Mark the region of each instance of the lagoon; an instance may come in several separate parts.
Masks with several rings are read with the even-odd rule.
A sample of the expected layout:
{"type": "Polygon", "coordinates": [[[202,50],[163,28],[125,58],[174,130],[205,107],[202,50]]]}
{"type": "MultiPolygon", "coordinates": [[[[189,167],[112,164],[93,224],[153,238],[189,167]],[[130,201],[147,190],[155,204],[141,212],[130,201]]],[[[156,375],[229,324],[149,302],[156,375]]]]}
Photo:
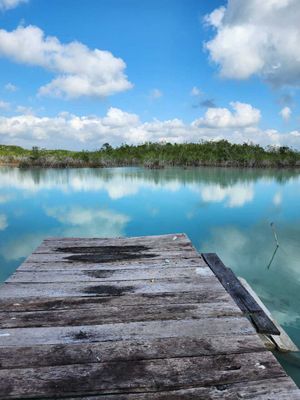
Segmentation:
{"type": "MultiPolygon", "coordinates": [[[[196,248],[202,252],[217,252],[221,259],[239,275],[245,278],[298,346],[300,347],[300,172],[293,170],[285,170],[205,168],[168,168],[160,170],[137,168],[83,169],[24,169],[0,167],[0,282],[5,280],[40,243],[46,236],[108,237],[119,236],[134,236],[182,232],[187,233],[196,248]],[[276,245],[271,223],[273,223],[280,245],[275,255],[276,245]]],[[[287,356],[280,356],[280,361],[300,386],[300,360],[299,353],[287,356]]]]}

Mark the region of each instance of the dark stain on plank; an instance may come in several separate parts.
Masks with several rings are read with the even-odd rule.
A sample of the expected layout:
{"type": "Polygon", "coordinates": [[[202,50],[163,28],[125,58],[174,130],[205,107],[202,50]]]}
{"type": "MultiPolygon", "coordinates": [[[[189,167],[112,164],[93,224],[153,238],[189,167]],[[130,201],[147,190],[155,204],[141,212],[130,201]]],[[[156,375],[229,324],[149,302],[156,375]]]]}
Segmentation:
{"type": "Polygon", "coordinates": [[[66,309],[70,309],[74,308],[79,305],[82,305],[82,307],[92,306],[102,304],[107,304],[112,300],[111,297],[95,297],[97,298],[89,297],[83,297],[79,298],[58,298],[57,301],[54,297],[53,301],[51,298],[44,300],[39,298],[35,299],[31,302],[28,302],[27,307],[25,304],[25,309],[19,307],[15,307],[13,311],[46,311],[66,309]]]}
{"type": "Polygon", "coordinates": [[[90,332],[88,332],[82,329],[80,329],[67,335],[66,334],[66,338],[71,341],[71,342],[76,344],[76,342],[81,343],[94,343],[98,341],[94,339],[94,334],[90,332]]]}
{"type": "MultiPolygon", "coordinates": [[[[118,390],[126,390],[130,386],[129,382],[134,380],[134,377],[143,375],[145,376],[150,375],[144,361],[133,361],[124,363],[123,362],[98,364],[99,366],[96,370],[90,371],[88,370],[80,376],[76,376],[76,380],[72,375],[67,374],[57,379],[45,381],[41,389],[46,393],[51,393],[54,398],[62,398],[56,394],[61,393],[64,395],[83,393],[87,395],[91,395],[95,394],[92,388],[96,386],[103,386],[98,383],[104,381],[108,388],[112,387],[115,382],[119,386],[118,390]]],[[[158,389],[160,385],[156,384],[158,389]]],[[[98,392],[103,391],[101,388],[98,392]]]]}
{"type": "Polygon", "coordinates": [[[229,387],[229,385],[227,384],[223,384],[225,385],[217,385],[215,386],[218,391],[224,391],[228,389],[229,387]]]}
{"type": "Polygon", "coordinates": [[[54,251],[61,253],[74,253],[64,258],[71,261],[77,261],[91,263],[98,263],[121,261],[125,261],[134,260],[142,258],[152,258],[158,255],[154,253],[146,253],[144,252],[150,249],[148,246],[140,245],[125,245],[123,246],[90,246],[68,247],[59,247],[54,251]]]}
{"type": "Polygon", "coordinates": [[[84,271],[83,274],[90,277],[100,279],[104,279],[112,277],[116,271],[110,270],[86,270],[88,271],[84,271]]]}
{"type": "Polygon", "coordinates": [[[103,295],[108,296],[106,295],[114,296],[118,296],[126,294],[132,292],[134,288],[133,286],[129,286],[119,287],[112,285],[97,285],[89,287],[88,287],[84,289],[84,293],[91,294],[99,295],[103,295]]]}
{"type": "Polygon", "coordinates": [[[90,339],[92,335],[91,335],[86,332],[82,330],[78,331],[80,332],[77,332],[73,335],[73,339],[78,340],[90,339]]]}
{"type": "MultiPolygon", "coordinates": [[[[124,270],[148,266],[158,267],[165,257],[173,257],[170,267],[179,260],[181,266],[190,266],[189,262],[204,263],[190,260],[193,252],[181,251],[182,247],[174,241],[171,235],[165,249],[159,237],[149,240],[130,241],[137,246],[130,246],[122,239],[104,242],[120,246],[95,246],[95,241],[74,240],[73,245],[80,244],[80,247],[65,247],[71,242],[61,239],[42,246],[44,253],[35,253],[34,273],[39,273],[39,254],[43,265],[48,265],[49,274],[52,264],[62,272],[66,265],[71,265],[82,274],[90,276],[94,282],[62,282],[62,286],[75,288],[70,291],[52,298],[52,285],[31,283],[31,297],[16,291],[16,283],[10,284],[14,289],[13,296],[1,298],[0,304],[2,321],[12,325],[51,325],[52,329],[11,329],[6,339],[7,331],[2,327],[0,362],[0,399],[72,399],[112,398],[117,399],[198,399],[255,397],[281,398],[280,394],[289,395],[298,394],[291,380],[283,387],[272,388],[271,383],[277,383],[277,378],[285,377],[284,372],[254,333],[249,321],[245,317],[227,318],[229,296],[214,277],[194,280],[192,273],[186,278],[171,277],[165,280],[168,284],[156,282],[164,292],[141,293],[151,282],[114,281],[117,267],[123,279],[127,274],[124,270]],[[180,285],[183,281],[182,289],[187,291],[170,292],[172,282],[180,285]],[[197,292],[184,286],[186,282],[198,285],[197,292]],[[222,317],[206,318],[212,311],[222,313],[222,317]],[[219,303],[216,309],[213,304],[201,305],[201,303],[219,303]],[[106,277],[110,282],[96,282],[106,277]],[[206,284],[210,279],[211,285],[207,291],[206,284]],[[115,265],[104,264],[115,261],[115,265]]],[[[244,295],[240,301],[247,317],[256,318],[256,324],[265,322],[259,308],[244,295]]],[[[19,282],[21,292],[26,284],[19,282]]],[[[53,287],[59,286],[56,278],[53,287]]],[[[232,285],[237,293],[237,285],[232,285]]]]}

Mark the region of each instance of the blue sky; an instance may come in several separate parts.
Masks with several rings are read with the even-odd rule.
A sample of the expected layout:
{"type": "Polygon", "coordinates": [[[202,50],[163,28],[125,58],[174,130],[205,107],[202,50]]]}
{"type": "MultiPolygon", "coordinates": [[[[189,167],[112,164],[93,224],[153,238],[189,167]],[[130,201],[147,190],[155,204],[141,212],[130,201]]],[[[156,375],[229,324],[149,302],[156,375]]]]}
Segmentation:
{"type": "Polygon", "coordinates": [[[125,142],[136,143],[148,140],[193,141],[225,138],[234,142],[252,141],[264,145],[289,145],[300,149],[299,91],[300,69],[298,41],[294,42],[300,35],[296,16],[300,16],[300,3],[296,0],[266,0],[263,4],[257,0],[243,1],[153,0],[0,0],[0,143],[19,144],[28,147],[35,145],[42,147],[95,148],[108,141],[115,145],[125,142]],[[283,14],[286,23],[274,29],[283,14]]]}

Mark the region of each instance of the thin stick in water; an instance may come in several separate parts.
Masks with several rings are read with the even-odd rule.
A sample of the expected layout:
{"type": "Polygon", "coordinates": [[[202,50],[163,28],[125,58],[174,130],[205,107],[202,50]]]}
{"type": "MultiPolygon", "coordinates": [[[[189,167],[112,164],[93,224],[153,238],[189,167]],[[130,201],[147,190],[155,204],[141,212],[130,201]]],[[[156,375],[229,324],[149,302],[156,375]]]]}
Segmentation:
{"type": "Polygon", "coordinates": [[[275,228],[275,225],[272,221],[271,224],[270,223],[274,236],[277,247],[279,247],[279,243],[277,235],[275,228]]]}

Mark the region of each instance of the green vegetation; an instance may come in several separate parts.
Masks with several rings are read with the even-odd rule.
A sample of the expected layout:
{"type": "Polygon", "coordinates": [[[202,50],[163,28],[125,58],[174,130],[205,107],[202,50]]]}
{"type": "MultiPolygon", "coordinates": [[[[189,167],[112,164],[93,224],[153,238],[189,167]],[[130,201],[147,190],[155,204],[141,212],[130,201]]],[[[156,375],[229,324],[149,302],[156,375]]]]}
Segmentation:
{"type": "Polygon", "coordinates": [[[250,144],[232,144],[227,141],[223,140],[216,142],[186,143],[182,144],[160,143],[147,143],[140,145],[124,145],[114,148],[106,142],[101,149],[94,151],[86,151],[48,150],[35,147],[30,150],[15,146],[0,145],[0,164],[13,165],[21,167],[30,167],[34,166],[43,167],[102,167],[125,166],[143,166],[151,168],[162,168],[166,166],[211,166],[234,167],[279,167],[300,167],[300,152],[286,147],[272,147],[264,148],[258,145],[250,144]]]}

